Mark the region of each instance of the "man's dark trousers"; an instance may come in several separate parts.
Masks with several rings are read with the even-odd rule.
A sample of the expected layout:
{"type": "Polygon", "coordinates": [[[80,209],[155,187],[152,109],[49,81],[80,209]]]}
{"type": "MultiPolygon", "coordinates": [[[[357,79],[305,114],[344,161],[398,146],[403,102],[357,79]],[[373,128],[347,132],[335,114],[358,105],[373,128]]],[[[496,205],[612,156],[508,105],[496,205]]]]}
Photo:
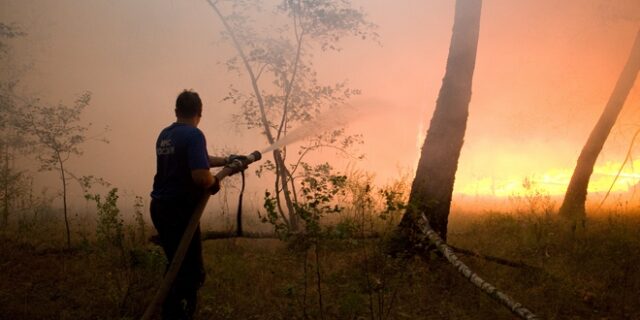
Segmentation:
{"type": "MultiPolygon", "coordinates": [[[[198,226],[182,264],[181,268],[163,305],[162,310],[163,319],[191,319],[195,313],[197,302],[197,292],[204,282],[205,278],[205,272],[203,267],[202,246],[200,237],[200,229],[198,226]]],[[[170,200],[161,199],[152,199],[150,207],[152,221],[160,237],[161,244],[169,263],[173,259],[185,229],[197,205],[198,199],[189,199],[179,198],[170,200]]]]}

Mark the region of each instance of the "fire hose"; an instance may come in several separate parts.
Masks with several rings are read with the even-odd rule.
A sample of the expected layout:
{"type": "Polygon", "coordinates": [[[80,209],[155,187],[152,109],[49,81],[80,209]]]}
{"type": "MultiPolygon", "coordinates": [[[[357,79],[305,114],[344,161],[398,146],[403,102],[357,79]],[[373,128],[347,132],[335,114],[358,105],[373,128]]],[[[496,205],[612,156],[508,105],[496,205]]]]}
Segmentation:
{"type": "MultiPolygon", "coordinates": [[[[218,192],[214,189],[213,192],[206,192],[199,201],[186,227],[177,249],[171,262],[170,263],[160,287],[142,317],[143,320],[149,320],[157,311],[166,298],[179,271],[187,251],[201,218],[210,196],[218,192]]],[[[217,184],[228,176],[241,172],[243,180],[243,190],[244,188],[244,169],[250,164],[262,158],[261,152],[255,151],[245,157],[238,157],[234,159],[221,170],[214,175],[217,184]]]]}
{"type": "MultiPolygon", "coordinates": [[[[419,220],[418,226],[423,235],[428,238],[454,267],[473,284],[508,308],[515,314],[523,319],[534,320],[539,318],[525,307],[481,278],[457,258],[453,251],[429,226],[428,218],[423,214],[419,220]]],[[[196,229],[199,223],[210,196],[218,192],[219,188],[206,193],[199,201],[189,221],[173,258],[170,263],[160,287],[141,319],[148,320],[155,314],[165,300],[178,273],[196,229]]],[[[237,235],[242,236],[241,216],[242,196],[245,183],[244,171],[248,165],[261,159],[262,155],[257,150],[247,156],[234,157],[230,163],[224,166],[222,170],[215,174],[216,183],[220,183],[223,179],[237,173],[242,173],[242,185],[239,199],[237,235]]]]}

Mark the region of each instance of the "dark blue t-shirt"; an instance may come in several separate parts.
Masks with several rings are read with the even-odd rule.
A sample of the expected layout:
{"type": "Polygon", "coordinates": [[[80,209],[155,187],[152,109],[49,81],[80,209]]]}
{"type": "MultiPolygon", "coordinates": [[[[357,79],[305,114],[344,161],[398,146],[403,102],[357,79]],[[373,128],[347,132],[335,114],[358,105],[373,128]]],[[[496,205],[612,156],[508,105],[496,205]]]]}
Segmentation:
{"type": "Polygon", "coordinates": [[[178,123],[175,123],[161,131],[156,143],[157,170],[154,180],[151,197],[158,200],[186,199],[197,200],[204,192],[203,188],[195,184],[192,179],[191,171],[197,169],[209,169],[209,164],[205,138],[202,132],[197,128],[187,124],[178,123]]]}

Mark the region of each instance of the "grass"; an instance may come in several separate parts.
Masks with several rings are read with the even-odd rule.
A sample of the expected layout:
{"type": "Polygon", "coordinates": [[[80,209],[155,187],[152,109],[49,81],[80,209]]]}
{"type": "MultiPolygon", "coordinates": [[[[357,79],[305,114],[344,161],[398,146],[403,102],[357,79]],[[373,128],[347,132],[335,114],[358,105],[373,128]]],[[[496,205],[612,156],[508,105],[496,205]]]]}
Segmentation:
{"type": "MultiPolygon", "coordinates": [[[[474,288],[438,257],[391,257],[384,254],[384,238],[355,239],[341,228],[336,228],[344,238],[321,238],[318,247],[301,245],[307,238],[285,242],[274,239],[229,239],[204,241],[207,281],[201,291],[199,319],[513,319],[510,313],[474,288]]],[[[553,214],[519,213],[491,213],[473,216],[453,213],[451,220],[449,242],[455,246],[528,264],[538,269],[512,268],[477,258],[461,256],[463,260],[482,276],[545,319],[640,319],[640,271],[640,214],[604,214],[590,219],[585,230],[573,235],[553,214]]],[[[36,225],[2,231],[0,238],[0,313],[6,319],[136,319],[140,317],[162,276],[164,260],[160,249],[152,244],[127,242],[124,251],[76,235],[76,248],[71,251],[59,250],[64,242],[54,236],[62,233],[61,225],[42,220],[36,225]]]]}

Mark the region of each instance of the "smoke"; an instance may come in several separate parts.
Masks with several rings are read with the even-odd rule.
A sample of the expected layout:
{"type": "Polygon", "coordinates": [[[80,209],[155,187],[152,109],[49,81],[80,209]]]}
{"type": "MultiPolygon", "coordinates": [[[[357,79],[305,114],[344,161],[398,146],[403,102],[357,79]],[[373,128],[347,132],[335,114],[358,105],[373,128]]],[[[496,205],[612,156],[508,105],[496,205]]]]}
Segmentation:
{"type": "Polygon", "coordinates": [[[285,136],[261,151],[261,153],[266,153],[283,147],[315,134],[320,134],[329,130],[340,127],[344,127],[355,120],[360,120],[379,112],[392,110],[392,105],[385,100],[374,98],[356,99],[350,103],[335,107],[321,114],[314,119],[302,124],[297,128],[291,131],[285,136]]]}

